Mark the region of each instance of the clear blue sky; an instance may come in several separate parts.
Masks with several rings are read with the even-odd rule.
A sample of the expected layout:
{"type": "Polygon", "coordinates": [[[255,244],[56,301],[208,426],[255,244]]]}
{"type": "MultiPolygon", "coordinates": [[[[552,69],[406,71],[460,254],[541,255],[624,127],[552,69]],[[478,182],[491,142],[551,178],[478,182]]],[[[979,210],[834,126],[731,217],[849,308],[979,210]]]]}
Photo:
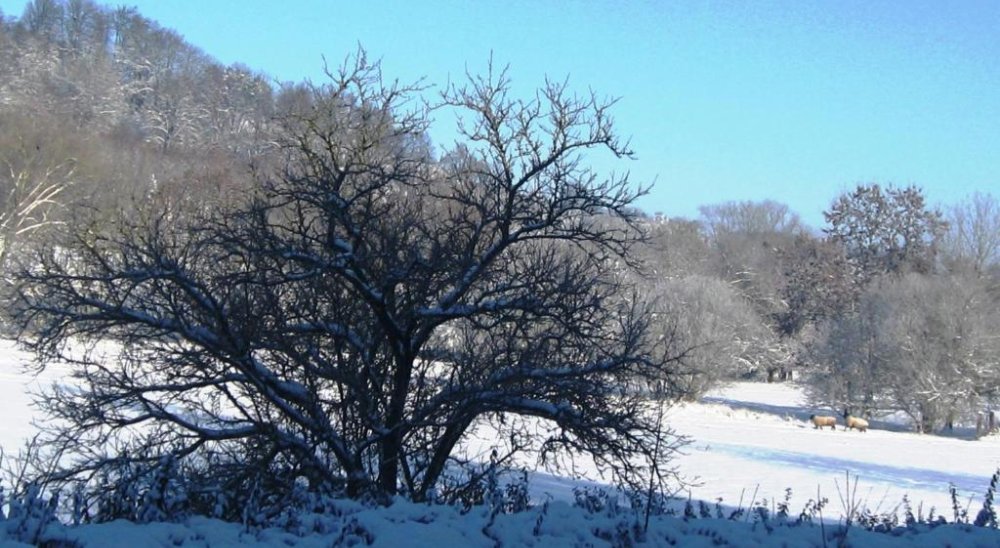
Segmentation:
{"type": "MultiPolygon", "coordinates": [[[[381,57],[385,74],[407,81],[423,76],[436,85],[484,69],[491,54],[498,63],[509,64],[516,88],[526,93],[548,76],[569,77],[572,86],[622,98],[615,113],[620,132],[630,135],[639,160],[616,165],[631,172],[634,182],[656,182],[653,191],[638,204],[646,211],[696,218],[699,205],[735,200],[777,200],[787,204],[815,228],[823,225],[821,213],[836,196],[862,182],[921,186],[933,204],[954,203],[975,190],[1000,195],[1000,1],[832,1],[738,2],[398,1],[131,0],[126,2],[224,63],[240,62],[282,80],[321,79],[322,55],[336,63],[362,44],[372,57],[381,57]]],[[[21,15],[24,0],[0,0],[5,15],[21,15]]],[[[440,142],[451,134],[451,121],[443,120],[431,137],[440,142]]]]}

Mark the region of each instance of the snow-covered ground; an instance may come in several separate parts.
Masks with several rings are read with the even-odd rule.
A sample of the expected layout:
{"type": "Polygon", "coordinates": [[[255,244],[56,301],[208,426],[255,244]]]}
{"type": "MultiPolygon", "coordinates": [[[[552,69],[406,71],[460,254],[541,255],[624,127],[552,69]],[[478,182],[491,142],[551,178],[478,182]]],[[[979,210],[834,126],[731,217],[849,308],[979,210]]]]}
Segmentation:
{"type": "Polygon", "coordinates": [[[61,367],[51,368],[37,375],[25,372],[24,366],[30,362],[30,355],[18,350],[12,341],[0,338],[0,447],[6,456],[14,455],[22,447],[24,442],[32,437],[36,431],[33,421],[42,416],[33,407],[30,393],[36,393],[42,388],[59,381],[68,371],[61,367]]]}
{"type": "MultiPolygon", "coordinates": [[[[635,545],[701,547],[729,546],[742,547],[900,547],[939,548],[949,546],[971,548],[996,548],[1000,543],[998,531],[965,525],[900,529],[893,534],[873,533],[861,529],[830,525],[780,525],[751,520],[654,518],[645,532],[636,535],[631,531],[636,521],[633,515],[610,515],[604,512],[586,513],[562,501],[518,513],[492,516],[487,509],[475,509],[465,515],[453,507],[421,505],[400,501],[389,507],[361,508],[345,500],[342,517],[335,519],[316,519],[295,533],[277,529],[257,530],[206,518],[191,518],[182,523],[157,523],[140,525],[122,521],[73,528],[55,527],[43,537],[52,545],[109,548],[133,548],[137,546],[228,547],[241,546],[323,548],[341,546],[464,548],[519,547],[630,546],[635,545]]],[[[0,546],[25,546],[18,543],[0,540],[0,546]]]]}
{"type": "Polygon", "coordinates": [[[838,491],[846,496],[846,473],[850,472],[851,489],[857,481],[856,497],[873,511],[890,512],[907,495],[915,511],[922,501],[925,512],[931,507],[951,519],[953,513],[948,484],[954,484],[964,505],[970,505],[972,515],[981,507],[981,498],[994,472],[1000,467],[1000,438],[993,436],[977,440],[910,433],[899,425],[888,425],[875,421],[866,433],[845,430],[841,418],[836,430],[815,430],[807,418],[812,414],[830,414],[830,410],[809,408],[798,386],[785,384],[737,383],[709,394],[699,403],[678,405],[669,412],[669,425],[693,440],[677,461],[680,472],[701,484],[690,489],[693,498],[711,500],[721,497],[725,504],[737,505],[742,494],[745,507],[756,490],[756,499],[783,500],[786,488],[792,488],[792,509],[797,509],[818,495],[831,499],[829,513],[841,514],[843,509],[838,491]]]}
{"type": "MultiPolygon", "coordinates": [[[[693,484],[683,493],[713,505],[720,497],[727,512],[736,507],[749,508],[766,498],[766,507],[774,508],[791,488],[791,515],[796,516],[810,499],[829,498],[823,516],[833,521],[826,527],[762,524],[749,513],[741,520],[654,518],[644,538],[650,544],[766,546],[775,545],[813,546],[836,545],[842,530],[833,523],[845,512],[841,497],[849,497],[846,474],[857,484],[855,500],[876,513],[892,512],[907,494],[916,512],[922,502],[925,517],[930,507],[952,520],[949,484],[954,484],[974,518],[993,472],[1000,466],[1000,438],[973,440],[913,434],[875,423],[869,432],[816,430],[807,422],[809,414],[824,411],[808,407],[798,386],[737,383],[709,394],[701,402],[677,405],[668,411],[669,426],[692,440],[672,464],[693,484]]],[[[605,512],[587,513],[571,506],[573,488],[581,481],[538,473],[531,478],[532,492],[539,501],[551,501],[524,513],[491,517],[484,507],[465,514],[453,508],[399,502],[388,508],[364,508],[345,500],[341,517],[317,519],[296,534],[277,530],[258,531],[199,517],[182,524],[137,525],[123,522],[49,531],[50,538],[72,539],[83,546],[134,546],[140,544],[191,546],[281,545],[316,546],[370,544],[385,546],[460,546],[529,545],[566,546],[614,544],[614,535],[625,534],[636,517],[605,512]]],[[[12,343],[0,340],[0,447],[10,456],[33,433],[32,418],[37,418],[26,391],[59,380],[66,371],[52,370],[35,379],[20,370],[27,356],[15,350],[12,343]]],[[[943,546],[1000,546],[998,531],[962,526],[938,527],[918,535],[912,529],[900,535],[877,535],[854,528],[847,534],[852,546],[943,546]]]]}

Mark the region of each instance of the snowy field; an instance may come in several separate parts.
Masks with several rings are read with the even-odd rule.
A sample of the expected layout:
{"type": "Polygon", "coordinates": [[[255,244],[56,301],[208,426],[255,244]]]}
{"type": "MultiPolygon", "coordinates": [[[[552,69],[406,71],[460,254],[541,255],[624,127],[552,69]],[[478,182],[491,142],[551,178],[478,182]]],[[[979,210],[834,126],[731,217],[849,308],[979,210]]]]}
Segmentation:
{"type": "Polygon", "coordinates": [[[915,511],[922,502],[925,513],[931,506],[951,519],[952,505],[948,489],[952,483],[973,515],[978,509],[991,476],[1000,466],[1000,438],[993,436],[976,440],[911,433],[904,425],[875,421],[867,432],[846,431],[839,416],[837,430],[815,430],[807,418],[812,414],[831,414],[830,410],[809,408],[798,386],[783,384],[739,383],[709,394],[699,403],[676,406],[669,414],[669,425],[693,439],[677,462],[681,473],[701,484],[690,489],[693,498],[713,501],[720,496],[726,504],[737,505],[743,493],[744,507],[756,490],[756,499],[783,500],[786,488],[792,488],[791,508],[798,509],[817,494],[830,499],[830,512],[836,515],[843,510],[838,491],[846,495],[846,473],[850,473],[852,487],[857,480],[856,499],[877,513],[892,511],[907,495],[915,511]]]}
{"type": "MultiPolygon", "coordinates": [[[[876,422],[868,432],[814,430],[807,416],[825,411],[808,407],[798,386],[738,383],[709,394],[701,402],[677,405],[667,412],[669,426],[692,440],[673,463],[691,485],[680,494],[715,505],[718,498],[728,514],[733,508],[775,507],[791,488],[790,513],[796,517],[810,499],[829,498],[823,516],[830,523],[822,529],[815,526],[767,525],[749,513],[741,520],[654,518],[643,538],[651,545],[710,546],[724,544],[739,546],[834,546],[844,538],[839,526],[848,494],[845,475],[857,482],[855,501],[877,513],[896,511],[905,494],[925,516],[931,507],[952,521],[949,484],[955,485],[971,517],[975,517],[991,475],[1000,464],[1000,438],[974,440],[907,433],[902,425],[876,422]]],[[[531,480],[531,491],[537,502],[550,501],[524,513],[491,517],[487,509],[475,509],[464,516],[454,508],[398,503],[388,508],[364,508],[345,500],[341,516],[332,522],[330,516],[305,521],[298,532],[274,530],[252,531],[237,525],[197,518],[182,524],[137,525],[123,522],[52,531],[53,538],[72,539],[82,546],[134,546],[140,544],[187,546],[316,546],[373,544],[380,546],[567,546],[615,544],[615,537],[636,518],[609,511],[586,514],[571,506],[576,480],[536,473],[531,480]]],[[[34,414],[27,391],[58,380],[66,371],[52,370],[35,379],[20,370],[27,358],[7,341],[0,341],[0,443],[9,456],[32,434],[34,414]]],[[[849,546],[1000,546],[998,532],[965,526],[936,527],[919,535],[910,530],[901,535],[877,535],[854,528],[846,534],[849,546]]]]}

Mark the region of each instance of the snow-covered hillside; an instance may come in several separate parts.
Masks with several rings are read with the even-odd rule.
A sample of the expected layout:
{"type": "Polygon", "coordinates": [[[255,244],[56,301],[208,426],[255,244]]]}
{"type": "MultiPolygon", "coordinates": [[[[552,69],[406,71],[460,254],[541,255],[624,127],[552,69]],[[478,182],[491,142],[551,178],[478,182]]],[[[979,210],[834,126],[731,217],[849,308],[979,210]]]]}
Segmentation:
{"type": "MultiPolygon", "coordinates": [[[[583,484],[580,480],[536,474],[530,480],[537,506],[523,513],[493,515],[486,506],[464,513],[455,508],[412,504],[402,500],[388,508],[366,508],[348,500],[338,504],[337,515],[303,516],[291,520],[288,530],[257,530],[198,517],[182,523],[137,525],[125,522],[69,528],[57,527],[45,532],[45,538],[70,540],[84,546],[134,546],[139,543],[184,546],[288,545],[303,546],[355,545],[406,546],[541,546],[611,545],[627,537],[658,545],[816,546],[835,545],[843,538],[842,515],[851,498],[846,485],[846,474],[858,485],[854,501],[876,513],[894,512],[905,494],[925,517],[932,505],[938,514],[953,518],[948,486],[953,483],[974,518],[993,472],[1000,464],[1000,439],[971,440],[913,434],[876,422],[869,432],[816,430],[806,420],[811,413],[823,411],[808,408],[796,386],[738,383],[710,394],[701,402],[674,406],[667,415],[670,426],[693,441],[673,463],[693,485],[682,494],[705,501],[713,516],[720,510],[728,517],[735,508],[750,509],[735,520],[654,516],[646,533],[636,535],[634,529],[642,517],[626,509],[582,509],[574,506],[573,488],[583,484]],[[795,519],[810,499],[829,498],[823,513],[825,526],[797,524],[795,519]],[[775,519],[773,513],[791,488],[789,519],[775,519]],[[765,519],[753,507],[769,509],[773,514],[765,519]]],[[[10,456],[33,431],[27,390],[58,380],[65,371],[52,370],[37,378],[27,376],[19,369],[28,358],[6,341],[0,341],[0,444],[10,456]]],[[[997,530],[950,526],[900,531],[898,535],[876,534],[853,528],[846,534],[851,545],[883,546],[999,546],[997,530]]]]}

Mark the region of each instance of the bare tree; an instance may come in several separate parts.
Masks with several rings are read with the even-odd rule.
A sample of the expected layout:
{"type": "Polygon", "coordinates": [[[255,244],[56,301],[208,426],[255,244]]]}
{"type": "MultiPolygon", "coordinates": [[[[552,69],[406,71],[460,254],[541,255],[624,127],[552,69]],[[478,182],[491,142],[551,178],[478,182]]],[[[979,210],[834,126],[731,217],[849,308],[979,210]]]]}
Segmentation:
{"type": "Polygon", "coordinates": [[[709,249],[699,222],[678,218],[663,219],[663,218],[649,220],[649,245],[644,248],[645,262],[649,275],[657,279],[681,277],[695,275],[705,275],[709,273],[708,263],[709,249]]]}
{"type": "Polygon", "coordinates": [[[828,241],[801,234],[788,247],[781,250],[779,254],[782,271],[779,292],[782,305],[776,317],[778,327],[783,336],[796,337],[805,329],[821,321],[848,312],[857,300],[857,287],[851,275],[851,269],[846,257],[843,247],[828,241]]]}
{"type": "Polygon", "coordinates": [[[885,313],[879,326],[881,339],[888,358],[888,387],[898,408],[912,418],[918,432],[929,432],[975,413],[982,404],[995,401],[1000,384],[1000,346],[994,333],[994,327],[1000,318],[996,312],[996,304],[981,281],[971,277],[911,275],[898,280],[885,280],[878,295],[886,302],[885,313]]]}
{"type": "Polygon", "coordinates": [[[810,369],[807,379],[809,396],[814,402],[833,408],[847,407],[857,416],[870,416],[874,413],[894,409],[888,394],[888,350],[879,335],[879,327],[886,314],[886,302],[880,298],[877,289],[871,289],[862,296],[853,310],[827,319],[820,324],[816,338],[810,346],[808,361],[816,365],[810,369]]]}
{"type": "Polygon", "coordinates": [[[980,275],[988,272],[990,268],[1000,265],[1000,203],[990,194],[974,193],[963,202],[949,209],[947,216],[949,228],[944,237],[944,254],[954,269],[968,268],[973,272],[980,275]]]}
{"type": "Polygon", "coordinates": [[[776,336],[753,310],[747,301],[729,284],[721,280],[704,276],[689,276],[681,278],[663,280],[652,284],[650,291],[657,295],[656,324],[663,341],[669,348],[667,354],[682,357],[667,369],[669,386],[687,400],[693,401],[709,390],[726,381],[745,377],[759,371],[778,369],[775,349],[779,346],[776,336]]]}
{"type": "Polygon", "coordinates": [[[302,87],[282,125],[283,168],[260,171],[263,184],[248,205],[180,228],[151,213],[142,223],[123,220],[112,237],[82,231],[73,241],[40,256],[37,265],[22,274],[17,306],[25,342],[37,352],[40,366],[57,359],[73,361],[80,386],[51,393],[45,407],[63,422],[49,441],[72,458],[50,481],[83,479],[124,459],[155,466],[166,455],[195,462],[207,454],[233,454],[239,463],[220,480],[244,485],[268,474],[302,475],[318,490],[344,485],[348,494],[406,492],[417,500],[429,497],[473,426],[490,424],[515,452],[534,445],[546,463],[560,455],[586,453],[623,483],[646,489],[650,472],[665,482],[667,468],[653,464],[669,450],[648,401],[629,387],[661,374],[670,361],[651,338],[645,306],[624,289],[622,272],[637,237],[631,204],[636,195],[626,178],[603,178],[586,167],[583,153],[600,149],[623,158],[632,154],[614,133],[608,101],[570,95],[563,84],[548,83],[533,101],[512,100],[505,71],[471,78],[467,86],[444,91],[442,109],[456,109],[468,152],[445,165],[432,164],[423,145],[427,116],[412,87],[384,86],[378,66],[366,63],[363,53],[325,85],[302,87]],[[550,432],[512,426],[514,414],[551,424],[550,432]],[[106,355],[108,337],[120,342],[118,355],[106,355]],[[128,450],[109,455],[110,445],[128,450]]]}
{"type": "Polygon", "coordinates": [[[812,394],[817,401],[836,407],[848,406],[858,414],[878,411],[901,411],[910,417],[918,432],[929,432],[975,413],[981,405],[995,401],[1000,387],[1000,344],[992,330],[997,321],[996,303],[983,280],[972,277],[934,276],[911,273],[901,277],[889,276],[879,279],[862,295],[857,312],[843,315],[827,323],[822,341],[814,348],[816,362],[828,366],[812,378],[812,394]]]}
{"type": "Polygon", "coordinates": [[[46,124],[36,119],[29,121],[21,117],[6,116],[0,118],[0,130],[4,130],[0,142],[0,269],[6,274],[5,266],[12,248],[26,235],[59,222],[54,210],[63,205],[62,196],[72,184],[78,160],[71,156],[59,155],[67,151],[59,139],[46,132],[46,124]],[[41,126],[43,130],[27,131],[27,127],[33,125],[41,126]]]}
{"type": "MultiPolygon", "coordinates": [[[[119,72],[122,92],[146,139],[166,151],[179,147],[192,147],[203,146],[209,138],[208,129],[213,113],[198,92],[203,82],[202,76],[214,63],[197,48],[187,43],[175,31],[163,28],[126,7],[116,10],[111,22],[115,65],[119,72]]],[[[204,82],[205,88],[211,84],[204,82]]]]}
{"type": "Polygon", "coordinates": [[[64,16],[64,4],[58,0],[35,0],[25,5],[24,12],[20,19],[29,31],[36,33],[47,35],[53,38],[59,38],[59,34],[62,27],[62,23],[64,16]]]}
{"type": "Polygon", "coordinates": [[[854,191],[838,198],[824,215],[830,227],[824,230],[831,241],[843,246],[859,287],[863,287],[884,273],[931,272],[935,265],[938,246],[947,226],[940,212],[927,207],[922,191],[916,186],[897,188],[890,186],[883,190],[879,184],[858,185],[854,191]]]}
{"type": "Polygon", "coordinates": [[[733,284],[748,298],[757,312],[765,321],[774,323],[774,318],[785,309],[779,295],[783,272],[781,266],[780,253],[791,246],[796,235],[804,233],[804,228],[796,215],[788,210],[787,206],[773,201],[758,202],[730,202],[701,208],[711,253],[709,262],[717,275],[733,284]]]}
{"type": "Polygon", "coordinates": [[[715,239],[727,234],[786,234],[792,236],[804,233],[806,229],[798,215],[790,210],[787,205],[770,200],[766,200],[759,202],[728,202],[700,207],[699,209],[708,232],[715,239]]]}

